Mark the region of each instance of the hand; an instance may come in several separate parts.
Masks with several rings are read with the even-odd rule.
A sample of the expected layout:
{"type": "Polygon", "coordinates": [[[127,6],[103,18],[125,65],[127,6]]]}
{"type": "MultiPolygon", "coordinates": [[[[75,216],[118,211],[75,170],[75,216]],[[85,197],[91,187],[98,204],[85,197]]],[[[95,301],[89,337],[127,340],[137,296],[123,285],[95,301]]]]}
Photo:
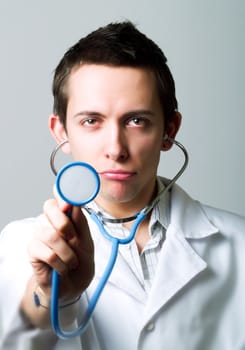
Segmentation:
{"type": "Polygon", "coordinates": [[[82,293],[88,286],[92,279],[94,274],[94,248],[87,221],[80,208],[76,207],[72,207],[72,220],[64,213],[71,209],[69,205],[59,199],[50,199],[44,203],[44,212],[43,223],[31,242],[29,246],[29,254],[37,285],[42,289],[48,299],[50,298],[51,276],[52,269],[56,270],[60,276],[60,297],[65,300],[71,299],[82,293]]]}

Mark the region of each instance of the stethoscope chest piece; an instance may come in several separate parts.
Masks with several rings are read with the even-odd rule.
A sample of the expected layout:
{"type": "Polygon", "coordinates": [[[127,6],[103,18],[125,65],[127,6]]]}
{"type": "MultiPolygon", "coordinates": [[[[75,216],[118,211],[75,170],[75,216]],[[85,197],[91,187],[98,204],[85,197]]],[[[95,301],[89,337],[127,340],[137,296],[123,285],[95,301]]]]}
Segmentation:
{"type": "Polygon", "coordinates": [[[97,195],[99,191],[100,185],[100,180],[98,174],[94,168],[90,165],[86,163],[82,162],[72,162],[65,165],[58,173],[56,179],[56,185],[57,191],[61,198],[68,203],[75,206],[83,206],[93,200],[97,195]]]}

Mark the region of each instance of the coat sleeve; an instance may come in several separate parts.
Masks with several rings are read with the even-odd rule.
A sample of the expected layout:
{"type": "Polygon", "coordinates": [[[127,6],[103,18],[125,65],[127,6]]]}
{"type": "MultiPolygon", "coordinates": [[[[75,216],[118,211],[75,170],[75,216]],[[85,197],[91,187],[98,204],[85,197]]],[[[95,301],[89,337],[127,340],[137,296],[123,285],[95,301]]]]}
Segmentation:
{"type": "MultiPolygon", "coordinates": [[[[32,349],[28,344],[28,339],[34,338],[39,339],[38,342],[43,347],[48,339],[54,343],[57,340],[51,332],[35,329],[27,321],[20,311],[20,303],[28,281],[32,273],[32,269],[28,259],[27,248],[28,243],[35,229],[37,219],[25,219],[25,220],[13,222],[6,226],[0,234],[0,349],[5,350],[9,349],[24,350],[32,349]]],[[[38,344],[34,349],[40,349],[38,344]]]]}

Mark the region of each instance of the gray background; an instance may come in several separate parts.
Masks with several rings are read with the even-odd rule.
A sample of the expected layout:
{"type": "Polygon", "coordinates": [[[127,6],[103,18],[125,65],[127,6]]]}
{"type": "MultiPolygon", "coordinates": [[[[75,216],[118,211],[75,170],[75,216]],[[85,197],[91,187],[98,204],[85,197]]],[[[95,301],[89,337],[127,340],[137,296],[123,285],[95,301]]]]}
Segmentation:
{"type": "MultiPolygon", "coordinates": [[[[178,138],[188,148],[190,155],[190,165],[179,183],[194,197],[209,204],[245,215],[245,189],[244,185],[245,171],[244,158],[245,140],[244,136],[245,126],[244,112],[245,108],[244,90],[245,86],[245,1],[241,0],[178,0],[134,0],[117,1],[113,0],[94,1],[64,0],[41,1],[27,0],[0,0],[0,88],[1,136],[0,140],[1,162],[0,200],[1,204],[0,227],[13,220],[38,214],[42,209],[42,202],[51,195],[54,178],[49,168],[49,155],[54,145],[47,127],[47,118],[52,109],[51,83],[54,68],[65,51],[82,36],[108,22],[127,19],[132,20],[141,30],[158,43],[168,58],[170,67],[175,78],[180,110],[183,116],[183,123],[178,138]]],[[[182,162],[182,156],[174,149],[162,159],[159,172],[166,176],[173,176],[182,162]]]]}

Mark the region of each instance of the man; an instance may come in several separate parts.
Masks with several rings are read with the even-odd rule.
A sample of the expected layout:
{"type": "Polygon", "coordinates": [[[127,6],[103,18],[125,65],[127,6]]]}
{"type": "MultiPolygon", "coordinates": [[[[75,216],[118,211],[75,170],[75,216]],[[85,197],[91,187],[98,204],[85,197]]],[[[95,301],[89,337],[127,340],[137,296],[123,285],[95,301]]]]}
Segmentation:
{"type": "MultiPolygon", "coordinates": [[[[110,255],[111,243],[104,238],[86,211],[73,206],[70,220],[64,213],[71,207],[56,196],[45,203],[44,212],[40,217],[12,223],[6,227],[1,236],[0,255],[1,291],[1,349],[74,349],[128,350],[141,349],[186,349],[190,350],[225,349],[230,350],[245,348],[244,313],[242,302],[245,286],[243,273],[245,240],[245,222],[244,218],[203,205],[193,200],[175,184],[160,200],[139,227],[132,243],[120,247],[117,262],[86,329],[81,335],[67,340],[57,338],[50,325],[51,270],[55,269],[60,275],[60,316],[63,329],[73,329],[81,323],[88,304],[100,279],[110,255]]],[[[174,82],[164,55],[157,45],[136,29],[130,22],[110,24],[84,37],[66,53],[56,69],[53,84],[54,112],[49,119],[50,131],[57,143],[66,141],[62,147],[63,152],[71,154],[75,160],[89,163],[98,171],[101,183],[99,194],[89,206],[104,217],[117,219],[130,217],[149,204],[167,183],[166,179],[157,177],[157,169],[161,151],[169,150],[180,126],[181,116],[177,109],[174,82]]],[[[105,222],[106,229],[115,236],[126,237],[132,226],[133,220],[118,224],[105,222]]]]}

